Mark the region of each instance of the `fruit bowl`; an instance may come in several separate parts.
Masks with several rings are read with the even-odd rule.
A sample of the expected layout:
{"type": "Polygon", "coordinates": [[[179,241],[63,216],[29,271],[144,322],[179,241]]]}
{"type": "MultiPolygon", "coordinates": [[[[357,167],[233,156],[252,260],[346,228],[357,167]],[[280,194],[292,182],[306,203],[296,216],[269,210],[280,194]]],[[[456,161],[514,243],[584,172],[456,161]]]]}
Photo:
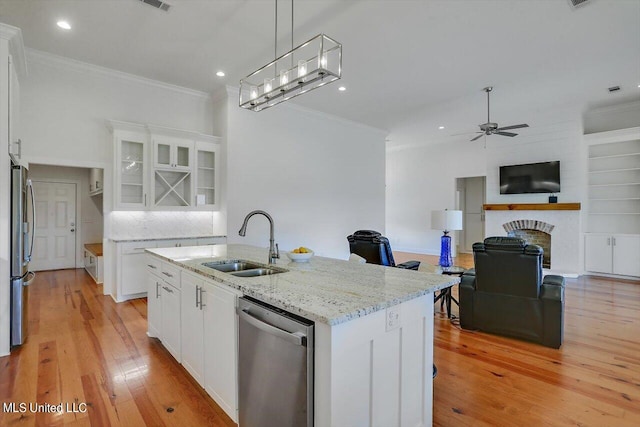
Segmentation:
{"type": "Polygon", "coordinates": [[[286,253],[290,260],[294,262],[308,262],[310,258],[312,258],[314,254],[314,252],[310,250],[307,251],[309,252],[303,253],[298,253],[290,251],[286,253]]]}

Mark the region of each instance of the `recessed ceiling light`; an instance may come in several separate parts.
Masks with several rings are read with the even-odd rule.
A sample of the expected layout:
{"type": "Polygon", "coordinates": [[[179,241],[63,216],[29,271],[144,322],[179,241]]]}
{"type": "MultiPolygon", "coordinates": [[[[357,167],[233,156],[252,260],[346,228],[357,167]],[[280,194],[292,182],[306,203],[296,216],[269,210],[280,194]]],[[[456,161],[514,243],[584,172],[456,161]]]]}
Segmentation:
{"type": "Polygon", "coordinates": [[[443,126],[439,126],[439,128],[437,129],[442,130],[446,128],[443,126]]]}
{"type": "Polygon", "coordinates": [[[341,86],[337,89],[340,91],[346,91],[346,87],[345,86],[341,86]]]}
{"type": "Polygon", "coordinates": [[[217,71],[216,74],[216,76],[220,77],[224,77],[225,75],[226,74],[222,71],[217,71]]]}
{"type": "Polygon", "coordinates": [[[70,30],[71,28],[71,26],[68,21],[64,20],[60,20],[57,22],[57,26],[65,30],[70,30]]]}

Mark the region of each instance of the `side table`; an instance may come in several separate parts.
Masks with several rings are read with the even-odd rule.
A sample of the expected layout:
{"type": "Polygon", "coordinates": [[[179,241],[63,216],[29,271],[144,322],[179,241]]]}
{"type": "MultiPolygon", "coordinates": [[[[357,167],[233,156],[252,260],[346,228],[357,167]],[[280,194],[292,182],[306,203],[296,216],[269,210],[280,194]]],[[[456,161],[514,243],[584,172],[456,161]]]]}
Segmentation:
{"type": "MultiPolygon", "coordinates": [[[[451,301],[452,301],[459,306],[458,301],[452,296],[451,292],[452,286],[446,288],[441,290],[439,294],[434,301],[434,303],[440,300],[441,304],[441,309],[446,303],[446,309],[447,317],[451,320],[451,301]]],[[[449,267],[441,267],[438,269],[441,274],[450,275],[455,275],[461,277],[466,270],[464,267],[456,266],[449,267]]]]}

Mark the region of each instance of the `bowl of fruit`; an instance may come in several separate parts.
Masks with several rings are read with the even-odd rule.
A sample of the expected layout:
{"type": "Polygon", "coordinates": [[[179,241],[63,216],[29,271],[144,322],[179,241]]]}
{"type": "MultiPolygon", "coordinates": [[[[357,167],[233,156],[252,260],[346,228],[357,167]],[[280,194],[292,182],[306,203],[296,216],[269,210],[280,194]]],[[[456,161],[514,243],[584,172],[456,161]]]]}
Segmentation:
{"type": "Polygon", "coordinates": [[[294,262],[308,262],[311,257],[313,257],[314,253],[311,249],[302,246],[291,251],[287,252],[287,256],[294,262]]]}

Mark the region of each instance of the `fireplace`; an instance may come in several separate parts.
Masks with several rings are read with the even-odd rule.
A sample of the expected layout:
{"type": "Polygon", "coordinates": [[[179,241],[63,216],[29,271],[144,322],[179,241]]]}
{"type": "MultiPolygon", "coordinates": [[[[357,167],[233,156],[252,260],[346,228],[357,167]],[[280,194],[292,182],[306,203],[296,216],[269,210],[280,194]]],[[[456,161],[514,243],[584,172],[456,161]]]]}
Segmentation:
{"type": "Polygon", "coordinates": [[[508,236],[523,238],[528,244],[534,244],[543,248],[543,267],[548,269],[551,265],[551,232],[554,228],[554,226],[543,221],[526,219],[528,220],[516,220],[505,223],[503,226],[508,236]]]}
{"type": "Polygon", "coordinates": [[[543,251],[542,258],[542,267],[547,268],[551,268],[551,232],[554,226],[545,222],[528,219],[523,219],[509,222],[501,225],[507,233],[507,236],[523,238],[529,245],[537,245],[541,247],[543,251]]]}
{"type": "Polygon", "coordinates": [[[582,246],[581,237],[581,215],[579,203],[564,203],[551,204],[547,203],[535,204],[505,204],[485,205],[486,216],[485,227],[485,236],[504,236],[510,231],[518,229],[531,229],[544,232],[554,236],[551,240],[551,250],[546,252],[552,253],[551,265],[547,272],[562,275],[566,277],[576,277],[581,268],[582,246]]]}

